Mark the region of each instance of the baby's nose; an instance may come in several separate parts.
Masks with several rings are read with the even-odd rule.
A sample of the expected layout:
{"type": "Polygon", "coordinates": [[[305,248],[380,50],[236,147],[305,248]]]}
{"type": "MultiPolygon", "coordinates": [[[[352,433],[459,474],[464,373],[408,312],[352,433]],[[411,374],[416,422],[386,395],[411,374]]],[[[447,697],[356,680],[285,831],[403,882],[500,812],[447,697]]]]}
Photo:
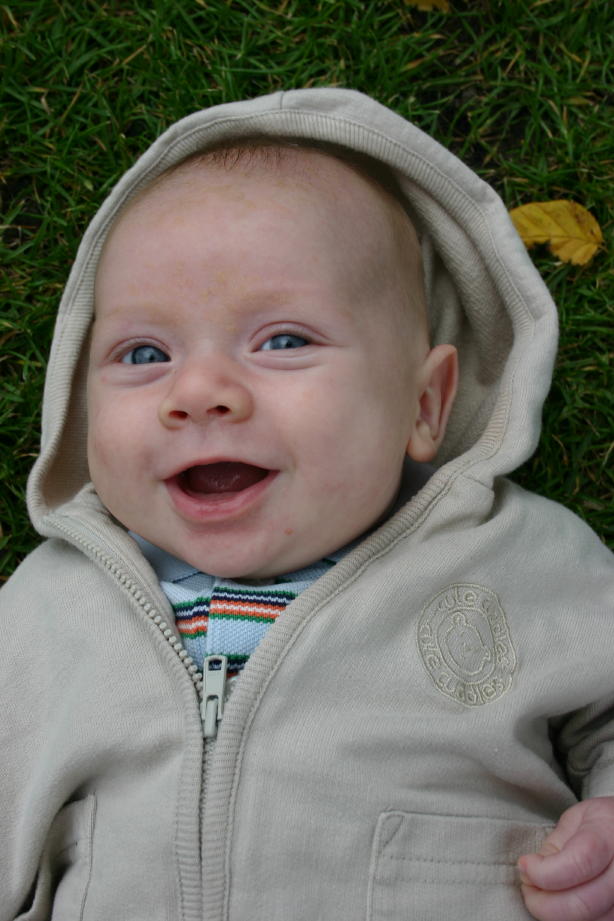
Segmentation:
{"type": "Polygon", "coordinates": [[[162,424],[171,428],[180,426],[190,421],[199,425],[211,420],[224,418],[230,422],[239,422],[249,417],[253,409],[253,402],[251,394],[243,379],[242,369],[231,361],[217,358],[204,358],[185,365],[173,374],[168,392],[160,404],[159,415],[162,424]]]}

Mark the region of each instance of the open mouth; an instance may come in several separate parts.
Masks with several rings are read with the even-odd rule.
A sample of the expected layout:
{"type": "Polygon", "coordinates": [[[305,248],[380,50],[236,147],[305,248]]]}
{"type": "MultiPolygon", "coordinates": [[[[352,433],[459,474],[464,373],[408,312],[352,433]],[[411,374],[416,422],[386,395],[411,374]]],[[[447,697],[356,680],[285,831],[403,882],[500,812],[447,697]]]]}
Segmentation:
{"type": "Polygon", "coordinates": [[[195,466],[189,468],[180,473],[177,479],[178,484],[183,491],[193,496],[213,495],[240,492],[252,486],[266,478],[271,471],[260,467],[240,462],[229,461],[195,466]]]}

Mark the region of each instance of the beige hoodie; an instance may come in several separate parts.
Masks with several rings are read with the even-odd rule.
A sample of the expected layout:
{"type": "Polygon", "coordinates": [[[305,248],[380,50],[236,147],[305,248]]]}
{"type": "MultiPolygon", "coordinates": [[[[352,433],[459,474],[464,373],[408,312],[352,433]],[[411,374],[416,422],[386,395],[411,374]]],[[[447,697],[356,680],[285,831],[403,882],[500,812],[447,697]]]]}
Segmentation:
{"type": "Polygon", "coordinates": [[[30,516],[46,541],[25,561],[0,595],[5,624],[0,666],[3,706],[0,766],[0,921],[146,921],[351,921],[527,919],[513,867],[519,854],[538,848],[546,832],[576,797],[614,793],[614,685],[613,570],[611,556],[584,524],[559,506],[525,492],[505,479],[535,448],[556,345],[556,310],[495,193],[429,137],[374,101],[348,90],[318,89],[282,93],[198,112],[172,126],[119,182],[86,232],[61,304],[46,383],[42,446],[29,483],[30,516]],[[96,264],[104,238],[122,203],[170,165],[213,142],[253,134],[296,136],[336,142],[377,157],[394,168],[423,241],[433,342],[453,342],[460,348],[461,387],[434,475],[406,505],[287,608],[251,658],[226,709],[215,743],[203,740],[200,706],[203,678],[187,660],[175,632],[170,607],[134,541],[106,514],[88,482],[85,452],[84,365],[96,264]]]}

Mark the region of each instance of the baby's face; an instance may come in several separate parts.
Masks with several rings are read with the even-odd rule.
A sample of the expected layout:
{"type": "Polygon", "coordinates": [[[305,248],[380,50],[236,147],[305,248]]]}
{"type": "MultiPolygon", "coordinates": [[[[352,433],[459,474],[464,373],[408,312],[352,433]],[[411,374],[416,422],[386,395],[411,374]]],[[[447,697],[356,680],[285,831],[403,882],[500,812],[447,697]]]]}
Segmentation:
{"type": "Polygon", "coordinates": [[[394,241],[397,229],[378,192],[346,166],[320,154],[305,154],[303,169],[224,170],[210,166],[189,167],[168,178],[125,213],[108,240],[99,269],[88,381],[88,455],[92,479],[103,503],[123,525],[203,571],[227,578],[266,578],[306,566],[361,535],[385,513],[397,493],[403,461],[419,414],[420,373],[428,348],[422,323],[408,314],[394,241]]]}

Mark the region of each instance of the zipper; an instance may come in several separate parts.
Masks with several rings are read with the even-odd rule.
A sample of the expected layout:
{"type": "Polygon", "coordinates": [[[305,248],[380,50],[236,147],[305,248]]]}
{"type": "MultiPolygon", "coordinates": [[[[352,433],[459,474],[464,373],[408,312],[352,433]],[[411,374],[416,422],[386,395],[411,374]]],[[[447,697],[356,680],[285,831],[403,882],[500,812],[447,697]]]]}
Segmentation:
{"type": "Polygon", "coordinates": [[[222,655],[210,655],[204,659],[203,668],[203,674],[202,695],[200,709],[203,728],[203,735],[206,740],[213,740],[217,737],[218,725],[223,715],[226,691],[227,669],[227,657],[222,655]]]}
{"type": "Polygon", "coordinates": [[[81,547],[90,558],[98,560],[116,581],[132,596],[148,619],[154,623],[181,661],[195,689],[200,706],[200,713],[204,742],[201,769],[200,821],[201,847],[208,794],[209,777],[219,723],[223,714],[225,693],[232,683],[227,683],[227,658],[223,656],[209,656],[204,661],[204,674],[200,672],[178,638],[148,596],[114,559],[101,550],[99,546],[56,519],[53,524],[55,528],[66,536],[73,544],[81,547]]]}

